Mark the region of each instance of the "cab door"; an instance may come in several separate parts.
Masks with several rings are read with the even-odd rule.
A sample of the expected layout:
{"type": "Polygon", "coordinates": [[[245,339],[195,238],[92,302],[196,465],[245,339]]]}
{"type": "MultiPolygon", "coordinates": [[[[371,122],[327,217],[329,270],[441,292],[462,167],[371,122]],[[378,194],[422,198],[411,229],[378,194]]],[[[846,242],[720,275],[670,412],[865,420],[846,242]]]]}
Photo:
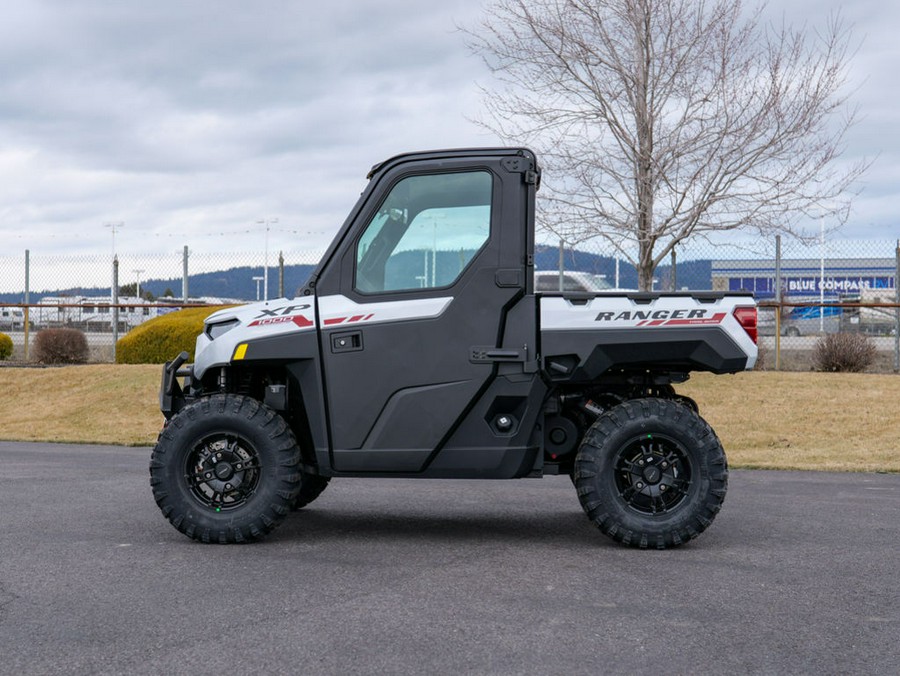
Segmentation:
{"type": "MultiPolygon", "coordinates": [[[[326,268],[316,290],[333,464],[335,471],[413,473],[423,470],[437,449],[443,445],[496,373],[497,359],[511,358],[500,349],[507,312],[525,293],[524,219],[527,195],[522,187],[522,175],[505,170],[502,157],[478,159],[404,163],[378,177],[380,189],[374,190],[336,255],[336,263],[326,268]]],[[[533,333],[535,326],[522,326],[523,333],[533,333]]],[[[490,444],[490,430],[485,427],[485,444],[490,444]]]]}

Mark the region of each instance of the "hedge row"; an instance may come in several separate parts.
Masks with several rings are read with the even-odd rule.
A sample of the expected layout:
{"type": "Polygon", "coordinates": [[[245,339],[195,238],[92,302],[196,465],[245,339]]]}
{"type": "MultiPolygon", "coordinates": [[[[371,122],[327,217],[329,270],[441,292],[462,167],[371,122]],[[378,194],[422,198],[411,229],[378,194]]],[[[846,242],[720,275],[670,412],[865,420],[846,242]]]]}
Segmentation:
{"type": "Polygon", "coordinates": [[[196,338],[202,332],[204,319],[215,311],[231,306],[189,308],[167,314],[147,321],[130,331],[116,343],[116,361],[123,364],[164,363],[173,359],[181,352],[186,350],[190,355],[190,361],[193,361],[196,338]]]}
{"type": "Polygon", "coordinates": [[[13,343],[11,338],[7,335],[3,333],[0,333],[0,360],[8,359],[12,355],[13,349],[13,343]]]}

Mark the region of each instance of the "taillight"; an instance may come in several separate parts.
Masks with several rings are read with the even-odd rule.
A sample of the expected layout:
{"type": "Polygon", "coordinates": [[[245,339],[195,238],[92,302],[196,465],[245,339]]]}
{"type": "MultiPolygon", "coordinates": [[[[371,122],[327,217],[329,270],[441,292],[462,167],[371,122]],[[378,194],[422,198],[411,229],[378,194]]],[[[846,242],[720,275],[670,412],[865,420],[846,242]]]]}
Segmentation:
{"type": "Polygon", "coordinates": [[[748,307],[737,307],[733,312],[734,317],[756,345],[758,336],[757,307],[748,307]]]}

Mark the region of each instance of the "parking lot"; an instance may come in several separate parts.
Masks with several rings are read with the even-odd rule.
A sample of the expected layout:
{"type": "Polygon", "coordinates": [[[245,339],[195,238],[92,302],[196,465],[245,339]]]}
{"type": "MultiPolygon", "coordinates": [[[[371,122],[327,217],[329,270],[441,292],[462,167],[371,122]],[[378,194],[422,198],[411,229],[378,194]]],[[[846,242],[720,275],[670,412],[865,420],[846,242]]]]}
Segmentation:
{"type": "Polygon", "coordinates": [[[900,592],[895,582],[900,531],[900,476],[733,471],[724,511],[706,533],[685,547],[664,552],[627,550],[608,541],[587,523],[567,477],[501,482],[336,479],[316,504],[292,516],[269,540],[250,546],[203,546],[184,538],[163,519],[152,500],[147,479],[148,449],[2,442],[0,446],[0,672],[5,674],[166,673],[211,674],[238,670],[262,673],[530,674],[629,673],[895,673],[900,652],[900,592]]]}

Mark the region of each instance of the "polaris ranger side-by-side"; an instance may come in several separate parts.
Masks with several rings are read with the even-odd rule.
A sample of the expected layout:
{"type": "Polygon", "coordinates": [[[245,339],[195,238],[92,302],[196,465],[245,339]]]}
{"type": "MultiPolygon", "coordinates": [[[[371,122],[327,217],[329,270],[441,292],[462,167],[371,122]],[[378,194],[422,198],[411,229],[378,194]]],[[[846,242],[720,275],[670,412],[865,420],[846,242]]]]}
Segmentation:
{"type": "Polygon", "coordinates": [[[159,403],[167,421],[152,455],[150,469],[153,494],[165,517],[186,536],[206,542],[243,542],[264,537],[292,511],[316,499],[333,477],[378,477],[500,479],[569,474],[585,513],[605,534],[629,546],[663,548],[683,544],[707,528],[721,507],[727,488],[727,463],[721,444],[693,401],[673,389],[694,371],[733,373],[753,367],[757,357],[755,303],[750,295],[714,293],[535,293],[533,275],[535,193],[541,179],[536,157],[525,149],[475,149],[405,154],[373,167],[367,187],[304,288],[295,296],[216,312],[206,320],[191,367],[186,352],[165,365],[159,403]]]}

